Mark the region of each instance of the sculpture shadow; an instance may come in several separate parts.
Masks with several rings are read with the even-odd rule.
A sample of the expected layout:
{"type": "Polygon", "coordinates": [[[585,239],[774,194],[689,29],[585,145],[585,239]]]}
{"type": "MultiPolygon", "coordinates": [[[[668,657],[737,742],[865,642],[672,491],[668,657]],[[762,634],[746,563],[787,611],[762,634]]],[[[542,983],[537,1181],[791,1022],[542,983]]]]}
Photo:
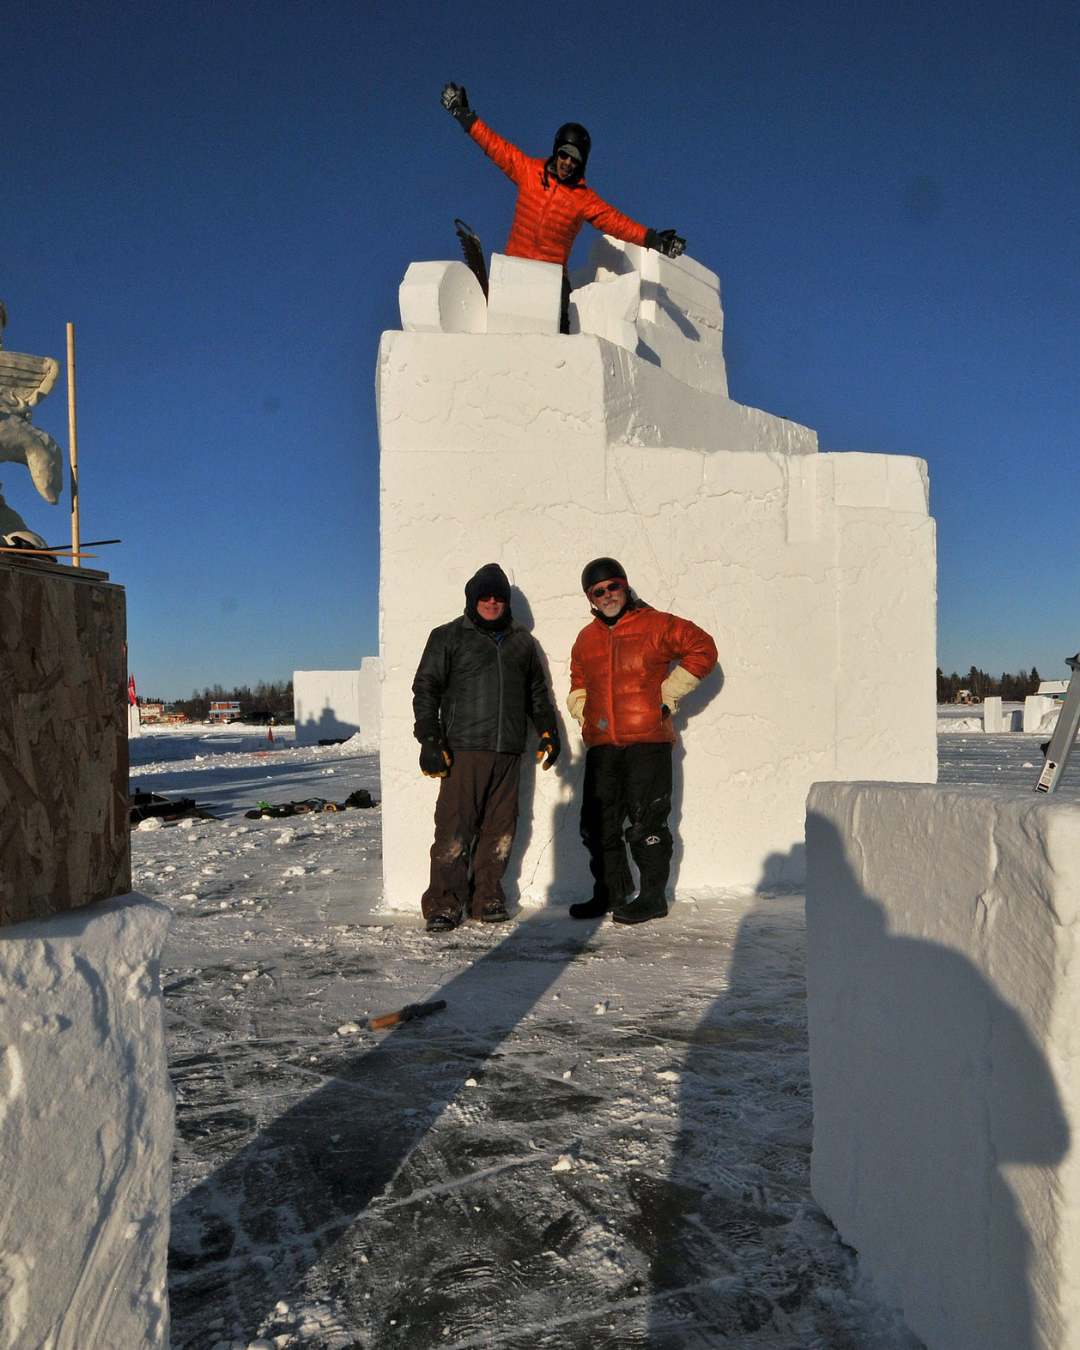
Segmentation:
{"type": "MultiPolygon", "coordinates": [[[[677,737],[673,750],[673,782],[671,811],[669,821],[673,837],[673,850],[669,888],[669,898],[674,896],[678,886],[679,876],[685,851],[681,826],[685,784],[684,768],[686,756],[685,731],[690,720],[699,718],[721,692],[726,681],[720,663],[680,706],[673,719],[677,737]]],[[[723,828],[723,822],[719,822],[719,828],[723,828]]]]}
{"type": "MultiPolygon", "coordinates": [[[[343,741],[347,740],[361,730],[359,724],[341,719],[328,702],[322,710],[318,718],[309,716],[303,720],[302,726],[307,744],[318,744],[322,742],[343,741]]],[[[298,739],[297,744],[306,743],[298,739]]]]}
{"type": "MultiPolygon", "coordinates": [[[[278,1300],[289,1301],[315,1264],[335,1265],[335,1249],[421,1145],[435,1121],[584,948],[598,923],[553,924],[547,915],[533,914],[510,930],[504,939],[430,995],[447,1001],[446,1011],[431,1019],[394,1028],[377,1044],[352,1058],[337,1059],[329,1047],[319,1068],[329,1081],[278,1115],[173,1207],[170,1258],[170,1296],[174,1333],[184,1345],[199,1331],[207,1309],[251,1333],[272,1318],[278,1300]]],[[[347,1266],[356,1258],[342,1255],[347,1266]]]]}
{"type": "MultiPolygon", "coordinates": [[[[965,1279],[984,1288],[976,1327],[966,1324],[955,1340],[987,1350],[1035,1350],[1042,1342],[1032,1314],[1032,1242],[1002,1168],[1010,1164],[1051,1167],[1067,1153],[1071,1135],[1049,1067],[1021,1018],[968,959],[942,945],[889,933],[882,904],[862,890],[850,867],[824,869],[820,857],[844,857],[833,824],[811,814],[808,820],[808,926],[813,930],[815,906],[830,912],[828,932],[845,934],[838,964],[844,987],[815,989],[814,1043],[829,1036],[830,1018],[846,1020],[861,988],[872,990],[874,1013],[863,1035],[845,1036],[846,1054],[828,1088],[832,1102],[850,1083],[864,1111],[818,1123],[814,1167],[845,1174],[847,1189],[828,1179],[824,1196],[858,1197],[858,1214],[873,1213],[878,1244],[884,1230],[905,1261],[927,1273],[939,1309],[954,1307],[965,1279]]],[[[810,1194],[813,1117],[804,1000],[805,977],[797,942],[776,940],[783,925],[798,921],[772,879],[791,870],[799,859],[774,855],[765,863],[756,904],[740,921],[726,988],[694,1031],[683,1071],[678,1136],[654,1239],[649,1346],[654,1350],[674,1350],[695,1338],[735,1339],[772,1331],[808,1344],[860,1344],[860,1299],[841,1297],[854,1283],[859,1236],[838,1212],[841,1242],[810,1194]]],[[[897,1316],[893,1344],[922,1345],[897,1316]]]]}

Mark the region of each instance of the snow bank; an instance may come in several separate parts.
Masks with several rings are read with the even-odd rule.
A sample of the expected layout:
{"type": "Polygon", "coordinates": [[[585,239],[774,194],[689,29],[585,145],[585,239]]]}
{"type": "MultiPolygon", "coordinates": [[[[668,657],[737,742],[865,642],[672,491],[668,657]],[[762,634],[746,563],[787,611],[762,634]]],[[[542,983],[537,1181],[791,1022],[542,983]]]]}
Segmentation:
{"type": "MultiPolygon", "coordinates": [[[[632,305],[618,288],[635,289],[637,322],[661,329],[650,357],[594,335],[386,332],[381,341],[377,379],[381,465],[380,640],[383,665],[381,758],[387,905],[413,908],[426,883],[436,784],[420,775],[412,732],[411,683],[429,630],[463,612],[463,584],[483,562],[498,561],[514,582],[513,613],[533,631],[549,663],[557,707],[565,705],[570,645],[590,616],[579,582],[582,565],[599,554],[617,557],[643,600],[700,623],[717,638],[722,670],[686,699],[678,715],[676,815],[681,843],[674,880],[677,887],[748,886],[801,877],[804,799],[811,781],[822,777],[934,780],[935,564],[925,465],[915,458],[857,453],[819,454],[813,430],[735,402],[720,392],[719,303],[713,274],[691,259],[668,260],[648,254],[641,267],[592,284],[617,289],[608,317],[627,326],[632,305]]],[[[589,883],[577,826],[583,749],[577,727],[561,716],[565,754],[554,772],[536,774],[530,755],[523,769],[522,822],[507,878],[511,894],[533,901],[578,896],[589,883]]],[[[593,272],[607,274],[612,249],[632,265],[631,253],[604,239],[593,272]]]]}
{"type": "Polygon", "coordinates": [[[0,1196],[0,1341],[8,1347],[53,1346],[56,1350],[169,1345],[166,1262],[169,1223],[173,1101],[167,1072],[158,964],[170,917],[168,908],[131,893],[90,908],[5,928],[0,936],[0,1157],[4,1171],[0,1196]]]}
{"type": "Polygon", "coordinates": [[[1068,1146],[1080,1123],[1080,987],[1075,979],[1080,912],[1080,806],[1024,794],[873,783],[818,783],[808,801],[807,971],[811,1064],[815,1111],[812,1189],[887,1299],[902,1306],[907,1322],[932,1350],[1039,1350],[1080,1345],[1080,1152],[1068,1146]]]}
{"type": "Polygon", "coordinates": [[[976,733],[982,733],[984,729],[982,717],[938,717],[936,724],[937,734],[976,733]]]}

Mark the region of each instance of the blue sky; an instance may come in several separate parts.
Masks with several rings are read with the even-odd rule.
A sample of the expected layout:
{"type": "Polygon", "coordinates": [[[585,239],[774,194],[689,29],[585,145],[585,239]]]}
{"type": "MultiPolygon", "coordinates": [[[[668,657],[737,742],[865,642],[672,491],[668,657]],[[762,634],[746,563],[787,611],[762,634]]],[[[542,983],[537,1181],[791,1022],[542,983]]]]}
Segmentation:
{"type": "MultiPolygon", "coordinates": [[[[589,183],[633,217],[686,234],[691,252],[722,277],[731,396],[815,427],[823,449],[913,453],[927,458],[939,535],[939,661],[946,669],[1030,667],[1056,677],[1080,642],[1080,556],[1068,543],[1080,501],[1077,448],[1080,333],[1080,7],[1069,3],[690,3],[672,6],[579,5],[564,11],[502,4],[234,3],[34,5],[12,0],[5,7],[6,202],[0,227],[0,295],[9,307],[8,348],[63,356],[65,321],[76,322],[83,537],[122,537],[100,560],[128,592],[130,662],[143,692],[179,697],[202,685],[287,677],[294,668],[347,668],[377,649],[378,483],[373,378],[379,332],[398,325],[396,288],[411,259],[456,256],[451,219],[463,215],[493,249],[504,244],[513,192],[438,106],[442,82],[457,78],[488,122],[532,153],[545,152],[560,121],[582,120],[594,136],[589,183]]],[[[0,465],[6,497],[51,541],[68,538],[67,512],[37,499],[23,469],[0,465]]],[[[34,417],[66,446],[66,405],[60,386],[34,417]]]]}

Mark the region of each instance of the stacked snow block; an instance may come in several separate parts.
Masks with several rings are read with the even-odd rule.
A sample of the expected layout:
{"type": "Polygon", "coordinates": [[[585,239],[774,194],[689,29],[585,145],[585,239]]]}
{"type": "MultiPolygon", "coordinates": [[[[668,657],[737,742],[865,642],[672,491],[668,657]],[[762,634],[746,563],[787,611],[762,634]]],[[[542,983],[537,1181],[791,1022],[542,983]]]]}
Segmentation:
{"type": "Polygon", "coordinates": [[[0,934],[0,1157],[4,1176],[0,1193],[0,1326],[5,1347],[169,1347],[169,1323],[166,1280],[174,1100],[167,1072],[163,1006],[157,969],[171,916],[169,909],[138,895],[127,895],[88,909],[4,928],[0,934]]]}
{"type": "Polygon", "coordinates": [[[399,287],[399,305],[403,327],[406,331],[432,333],[441,332],[480,333],[486,331],[486,307],[483,292],[475,275],[463,262],[412,262],[399,287]]]}
{"type": "Polygon", "coordinates": [[[1080,807],[1027,793],[957,791],[928,785],[815,783],[808,800],[807,965],[811,1070],[814,1100],[813,1193],[884,1295],[931,1350],[1077,1350],[1080,1340],[1080,1065],[1080,807]]]}
{"type": "MultiPolygon", "coordinates": [[[[853,453],[820,455],[812,429],[728,399],[719,345],[719,300],[710,310],[700,264],[684,257],[674,262],[605,241],[605,249],[642,267],[598,283],[634,292],[640,320],[651,283],[662,284],[672,307],[671,329],[650,357],[606,336],[526,332],[476,334],[385,332],[376,375],[381,459],[380,650],[383,667],[381,744],[385,904],[413,908],[426,884],[435,786],[417,771],[410,687],[429,630],[463,612],[463,584],[481,564],[497,560],[513,580],[513,613],[532,630],[549,664],[557,707],[565,706],[570,645],[591,616],[578,582],[583,564],[601,554],[619,558],[644,601],[698,622],[716,637],[722,668],[686,699],[677,717],[675,822],[681,839],[672,882],[682,892],[798,881],[802,877],[804,796],[814,779],[879,777],[932,782],[936,774],[934,532],[924,463],[909,457],[853,453]]],[[[523,769],[522,821],[506,879],[512,899],[580,898],[589,883],[577,825],[583,748],[576,725],[562,718],[565,752],[555,772],[536,775],[530,755],[523,769]]]]}
{"type": "Polygon", "coordinates": [[[131,882],[128,819],[128,769],[126,707],[126,625],[124,592],[102,573],[40,562],[0,561],[0,768],[0,926],[71,909],[129,891],[131,882]]]}
{"type": "Polygon", "coordinates": [[[360,733],[373,751],[378,749],[378,729],[380,710],[380,664],[377,657],[363,658],[359,671],[294,671],[295,736],[297,745],[315,745],[324,740],[347,740],[360,733]]]}

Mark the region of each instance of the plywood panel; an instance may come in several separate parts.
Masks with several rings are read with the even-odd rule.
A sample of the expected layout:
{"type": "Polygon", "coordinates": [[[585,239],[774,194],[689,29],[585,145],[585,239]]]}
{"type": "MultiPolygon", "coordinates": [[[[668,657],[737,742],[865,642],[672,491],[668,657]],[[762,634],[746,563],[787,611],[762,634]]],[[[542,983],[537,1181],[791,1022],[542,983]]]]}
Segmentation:
{"type": "Polygon", "coordinates": [[[124,591],[99,573],[40,563],[0,561],[0,926],[71,909],[130,890],[126,716],[126,620],[124,591]]]}

